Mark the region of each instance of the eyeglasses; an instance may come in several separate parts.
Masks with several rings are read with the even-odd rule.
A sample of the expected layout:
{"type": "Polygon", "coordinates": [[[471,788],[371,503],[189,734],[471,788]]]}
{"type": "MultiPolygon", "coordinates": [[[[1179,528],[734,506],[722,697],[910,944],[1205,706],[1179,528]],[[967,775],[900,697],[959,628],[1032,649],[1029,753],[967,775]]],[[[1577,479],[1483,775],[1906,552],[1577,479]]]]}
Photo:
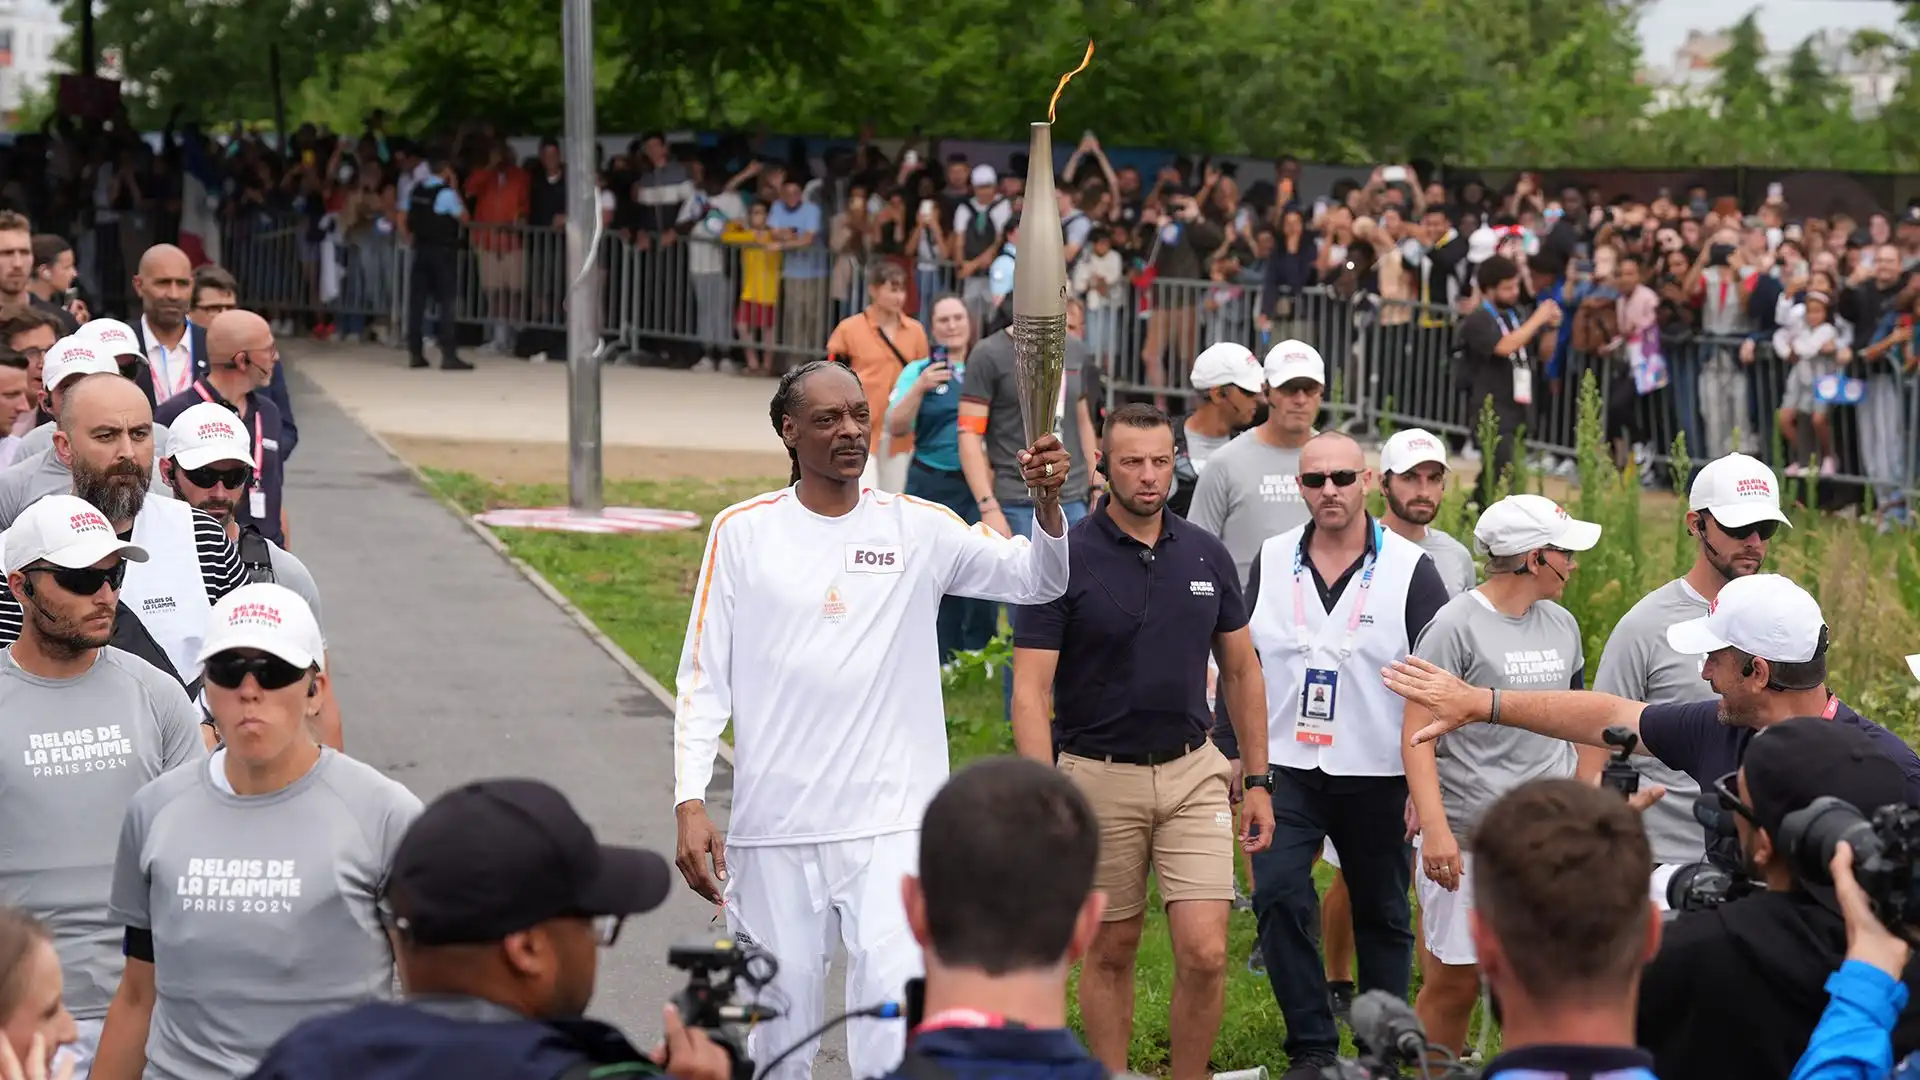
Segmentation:
{"type": "Polygon", "coordinates": [[[1740,798],[1737,793],[1738,770],[1728,772],[1714,781],[1713,788],[1721,808],[1744,817],[1758,829],[1759,823],[1753,811],[1740,798]]]}
{"type": "Polygon", "coordinates": [[[1343,488],[1351,486],[1357,482],[1360,474],[1355,470],[1338,470],[1329,472],[1300,473],[1297,479],[1301,485],[1311,489],[1320,489],[1330,481],[1337,487],[1343,488]]]}
{"type": "Polygon", "coordinates": [[[105,569],[90,567],[76,569],[50,566],[36,566],[25,568],[25,573],[49,573],[57,585],[62,589],[77,596],[92,596],[99,592],[103,585],[112,587],[116,592],[120,589],[126,570],[126,562],[122,560],[105,569]]]}
{"type": "Polygon", "coordinates": [[[1764,541],[1770,541],[1778,531],[1780,522],[1773,520],[1765,520],[1738,527],[1733,527],[1714,519],[1718,528],[1729,537],[1738,540],[1745,540],[1757,534],[1764,541]]]}
{"type": "Polygon", "coordinates": [[[230,690],[239,688],[248,674],[252,674],[262,690],[278,690],[293,685],[308,674],[308,669],[299,667],[277,657],[268,655],[250,656],[240,653],[228,652],[209,657],[205,665],[205,679],[214,685],[230,690]]]}
{"type": "Polygon", "coordinates": [[[251,467],[246,465],[219,467],[208,465],[196,469],[182,470],[183,475],[196,487],[208,489],[221,485],[236,491],[242,489],[251,481],[253,473],[251,467]]]}
{"type": "Polygon", "coordinates": [[[596,916],[581,916],[589,921],[594,933],[595,941],[600,948],[611,947],[617,940],[626,920],[626,916],[618,915],[598,915],[596,916]]]}

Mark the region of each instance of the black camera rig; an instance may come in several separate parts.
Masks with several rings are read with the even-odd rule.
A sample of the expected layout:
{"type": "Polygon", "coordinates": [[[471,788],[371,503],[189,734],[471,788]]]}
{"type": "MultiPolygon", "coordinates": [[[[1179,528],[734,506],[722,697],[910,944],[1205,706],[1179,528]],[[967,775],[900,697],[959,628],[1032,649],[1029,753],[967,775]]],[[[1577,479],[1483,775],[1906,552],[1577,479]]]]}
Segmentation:
{"type": "Polygon", "coordinates": [[[714,1042],[726,1049],[731,1059],[733,1080],[752,1080],[755,1070],[746,1050],[746,1032],[753,1024],[780,1016],[777,1011],[747,999],[770,986],[779,968],[772,954],[752,943],[732,938],[723,938],[708,942],[675,946],[669,949],[668,962],[672,967],[689,972],[689,981],[674,1002],[684,1024],[707,1031],[714,1042]]]}

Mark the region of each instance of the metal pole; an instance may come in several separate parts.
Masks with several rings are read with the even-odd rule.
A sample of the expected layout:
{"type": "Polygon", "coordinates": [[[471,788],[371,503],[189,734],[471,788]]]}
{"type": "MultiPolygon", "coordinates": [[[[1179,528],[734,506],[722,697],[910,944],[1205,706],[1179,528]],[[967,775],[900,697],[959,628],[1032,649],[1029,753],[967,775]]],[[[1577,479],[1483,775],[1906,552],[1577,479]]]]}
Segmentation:
{"type": "Polygon", "coordinates": [[[598,252],[600,214],[595,181],[595,126],[592,0],[565,0],[563,14],[565,87],[566,183],[567,328],[569,428],[569,503],[574,515],[597,515],[603,510],[603,480],[599,308],[599,291],[593,269],[598,252]]]}
{"type": "Polygon", "coordinates": [[[80,7],[80,18],[79,27],[81,43],[81,63],[80,74],[87,76],[97,75],[98,65],[98,53],[96,48],[93,0],[82,0],[80,7]]]}

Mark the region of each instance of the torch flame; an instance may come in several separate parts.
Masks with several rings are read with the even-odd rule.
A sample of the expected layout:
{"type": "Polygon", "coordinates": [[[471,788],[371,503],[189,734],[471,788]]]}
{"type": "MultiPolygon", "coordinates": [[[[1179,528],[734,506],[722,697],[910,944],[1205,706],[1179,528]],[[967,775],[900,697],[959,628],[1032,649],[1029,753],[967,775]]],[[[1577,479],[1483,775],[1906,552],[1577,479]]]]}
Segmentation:
{"type": "Polygon", "coordinates": [[[1057,103],[1062,93],[1072,78],[1086,69],[1089,65],[1094,54],[1095,48],[1091,38],[1083,59],[1077,68],[1061,77],[1049,102],[1048,115],[1048,124],[1054,123],[1057,103]]]}

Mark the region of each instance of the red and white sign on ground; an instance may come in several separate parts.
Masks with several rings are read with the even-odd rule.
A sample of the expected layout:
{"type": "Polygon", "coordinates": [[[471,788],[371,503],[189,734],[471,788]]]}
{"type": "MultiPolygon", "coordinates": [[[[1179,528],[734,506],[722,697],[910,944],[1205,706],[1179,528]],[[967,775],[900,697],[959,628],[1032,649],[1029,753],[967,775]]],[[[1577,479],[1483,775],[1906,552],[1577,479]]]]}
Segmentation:
{"type": "Polygon", "coordinates": [[[699,526],[702,520],[699,514],[685,511],[642,508],[607,507],[599,515],[577,515],[568,507],[550,508],[503,508],[475,515],[475,520],[488,527],[533,529],[600,534],[647,533],[681,530],[699,526]]]}

